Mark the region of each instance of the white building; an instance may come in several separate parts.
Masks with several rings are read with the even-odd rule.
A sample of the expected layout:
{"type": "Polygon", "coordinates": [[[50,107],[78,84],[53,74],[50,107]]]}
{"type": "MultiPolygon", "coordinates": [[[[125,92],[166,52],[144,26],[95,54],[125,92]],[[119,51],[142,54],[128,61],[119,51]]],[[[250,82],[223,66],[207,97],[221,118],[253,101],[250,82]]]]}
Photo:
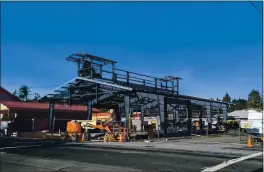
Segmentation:
{"type": "Polygon", "coordinates": [[[251,118],[252,120],[255,116],[258,120],[260,117],[261,115],[262,117],[263,111],[258,111],[251,109],[246,109],[244,110],[239,110],[229,113],[228,112],[228,117],[233,117],[237,119],[246,119],[244,120],[251,118]]]}
{"type": "Polygon", "coordinates": [[[248,129],[248,133],[257,134],[263,135],[263,129],[264,125],[263,120],[263,111],[257,111],[252,109],[248,109],[246,110],[241,110],[232,112],[227,115],[230,116],[231,116],[237,119],[240,119],[241,121],[241,127],[243,128],[242,124],[245,123],[249,124],[247,125],[248,129]]]}

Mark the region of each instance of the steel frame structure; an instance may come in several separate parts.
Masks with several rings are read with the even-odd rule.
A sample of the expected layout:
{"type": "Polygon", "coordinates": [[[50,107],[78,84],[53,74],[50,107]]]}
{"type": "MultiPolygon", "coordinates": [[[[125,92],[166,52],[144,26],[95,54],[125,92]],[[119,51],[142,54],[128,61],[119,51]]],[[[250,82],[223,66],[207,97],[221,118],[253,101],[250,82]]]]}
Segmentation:
{"type": "MultiPolygon", "coordinates": [[[[173,110],[174,118],[178,120],[179,109],[180,105],[186,105],[188,113],[188,118],[192,118],[192,111],[195,110],[199,111],[199,118],[202,118],[202,114],[206,111],[207,119],[208,123],[211,123],[212,113],[212,109],[217,109],[222,112],[224,124],[226,122],[227,118],[228,103],[215,101],[206,99],[179,94],[179,82],[182,78],[169,76],[164,78],[158,78],[119,69],[115,68],[116,61],[114,61],[99,57],[85,53],[76,53],[68,57],[67,60],[77,63],[77,77],[74,78],[56,89],[51,93],[39,98],[39,101],[46,101],[50,102],[50,124],[52,124],[54,102],[61,103],[87,105],[87,118],[91,120],[92,112],[92,107],[103,108],[112,108],[116,109],[116,120],[120,120],[121,116],[125,116],[127,120],[130,114],[136,109],[140,109],[143,120],[145,109],[157,109],[161,119],[161,124],[165,134],[167,130],[168,112],[173,110]],[[107,66],[111,67],[110,71],[103,69],[107,66]],[[80,73],[84,71],[87,73],[80,73]]],[[[188,125],[189,135],[191,130],[191,123],[189,119],[188,125]]]]}

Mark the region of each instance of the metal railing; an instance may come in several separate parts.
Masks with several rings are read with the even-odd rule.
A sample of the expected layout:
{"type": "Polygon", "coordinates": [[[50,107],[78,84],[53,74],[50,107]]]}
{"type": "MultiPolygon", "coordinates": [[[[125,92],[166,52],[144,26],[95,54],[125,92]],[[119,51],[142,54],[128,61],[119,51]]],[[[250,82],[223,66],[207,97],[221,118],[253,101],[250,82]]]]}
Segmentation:
{"type": "Polygon", "coordinates": [[[101,79],[102,80],[114,82],[123,85],[131,85],[131,86],[136,88],[137,89],[142,89],[142,87],[146,90],[150,89],[154,91],[171,94],[178,94],[179,88],[179,80],[182,78],[176,77],[171,77],[159,78],[142,74],[137,73],[124,70],[115,68],[114,69],[110,71],[102,69],[103,68],[96,69],[92,67],[90,68],[84,68],[89,70],[89,72],[85,77],[101,79]]]}

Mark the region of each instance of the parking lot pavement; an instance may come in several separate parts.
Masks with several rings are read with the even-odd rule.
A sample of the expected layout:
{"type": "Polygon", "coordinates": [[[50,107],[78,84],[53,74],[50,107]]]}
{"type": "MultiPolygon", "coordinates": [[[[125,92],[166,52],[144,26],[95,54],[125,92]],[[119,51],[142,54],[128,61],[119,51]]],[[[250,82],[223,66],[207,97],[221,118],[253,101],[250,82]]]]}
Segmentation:
{"type": "MultiPolygon", "coordinates": [[[[1,156],[1,163],[2,165],[1,172],[16,171],[84,171],[129,171],[143,171],[147,172],[154,171],[168,171],[191,172],[199,172],[209,167],[215,166],[231,159],[229,158],[209,157],[201,155],[189,155],[173,153],[151,152],[138,151],[134,150],[111,149],[75,146],[58,146],[54,147],[37,147],[13,149],[5,149],[1,156]]],[[[225,171],[240,172],[242,170],[249,172],[255,172],[262,167],[262,160],[249,159],[240,163],[234,164],[233,167],[229,166],[221,170],[225,171]],[[238,164],[239,168],[236,168],[238,164]]]]}

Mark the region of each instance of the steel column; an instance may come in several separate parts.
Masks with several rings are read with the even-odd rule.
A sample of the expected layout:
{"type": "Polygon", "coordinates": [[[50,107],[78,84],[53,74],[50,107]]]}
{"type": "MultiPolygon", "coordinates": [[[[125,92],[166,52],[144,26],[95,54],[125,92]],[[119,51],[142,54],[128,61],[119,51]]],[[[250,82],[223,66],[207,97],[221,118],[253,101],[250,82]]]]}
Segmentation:
{"type": "Polygon", "coordinates": [[[206,117],[207,115],[208,128],[211,129],[212,125],[211,127],[212,122],[211,115],[211,105],[206,107],[207,111],[206,117]]]}
{"type": "Polygon", "coordinates": [[[168,106],[166,105],[168,105],[167,101],[167,97],[164,97],[164,103],[163,108],[164,106],[163,112],[163,116],[162,114],[163,118],[163,130],[166,135],[167,133],[168,123],[167,125],[168,121],[168,111],[167,110],[168,106]]]}
{"type": "Polygon", "coordinates": [[[49,129],[51,133],[52,131],[52,124],[53,116],[54,106],[54,102],[49,102],[49,129]]]}
{"type": "MultiPolygon", "coordinates": [[[[180,119],[179,118],[179,106],[177,104],[175,114],[176,121],[176,123],[177,125],[180,119]]],[[[179,128],[176,124],[176,128],[178,129],[179,128]]]]}
{"type": "Polygon", "coordinates": [[[99,87],[98,89],[99,85],[100,84],[96,84],[96,93],[95,104],[99,103],[98,102],[98,95],[99,87]]]}
{"type": "Polygon", "coordinates": [[[68,102],[71,107],[72,101],[72,89],[71,85],[68,89],[69,94],[68,95],[69,102],[68,102]]]}
{"type": "Polygon", "coordinates": [[[116,82],[116,78],[115,69],[115,64],[113,62],[112,67],[112,79],[115,83],[116,82]]]}
{"type": "Polygon", "coordinates": [[[115,108],[115,117],[116,121],[121,121],[120,107],[118,104],[115,108]]]}
{"type": "Polygon", "coordinates": [[[142,105],[141,107],[141,131],[143,131],[144,121],[144,109],[142,105]]]}
{"type": "Polygon", "coordinates": [[[78,61],[77,64],[77,75],[79,78],[80,74],[80,61],[78,61]]]}
{"type": "Polygon", "coordinates": [[[223,123],[227,123],[227,119],[228,113],[226,108],[224,108],[222,109],[223,115],[223,123]]]}
{"type": "Polygon", "coordinates": [[[128,126],[129,119],[130,109],[130,97],[126,95],[124,97],[124,104],[125,110],[126,122],[126,126],[128,126]]]}
{"type": "Polygon", "coordinates": [[[188,135],[191,135],[192,131],[192,106],[191,105],[187,105],[188,120],[188,125],[187,123],[188,127],[188,135]]]}
{"type": "Polygon", "coordinates": [[[87,107],[87,111],[88,117],[87,118],[88,120],[92,120],[92,102],[90,101],[88,101],[87,107]]]}
{"type": "Polygon", "coordinates": [[[204,113],[203,108],[200,108],[199,117],[199,123],[200,131],[203,131],[203,111],[204,113]]]}

